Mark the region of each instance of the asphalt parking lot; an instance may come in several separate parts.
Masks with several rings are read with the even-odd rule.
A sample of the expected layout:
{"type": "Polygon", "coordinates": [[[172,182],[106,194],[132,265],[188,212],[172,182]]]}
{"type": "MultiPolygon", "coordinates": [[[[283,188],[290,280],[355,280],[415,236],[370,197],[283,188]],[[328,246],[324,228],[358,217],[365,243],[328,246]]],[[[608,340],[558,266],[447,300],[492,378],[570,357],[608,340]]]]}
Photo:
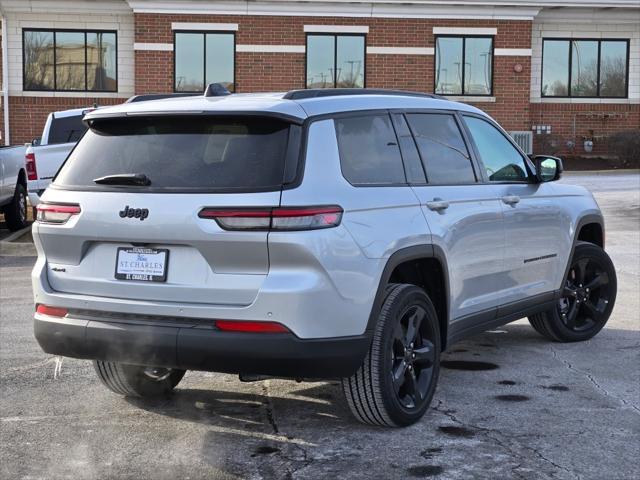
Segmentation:
{"type": "Polygon", "coordinates": [[[640,479],[640,173],[567,175],[563,181],[585,185],[593,190],[606,216],[607,248],[618,270],[618,301],[607,327],[594,340],[578,344],[553,344],[544,340],[523,320],[455,345],[442,359],[460,361],[443,368],[432,408],[420,423],[400,431],[367,427],[353,421],[336,382],[300,383],[282,380],[242,383],[232,376],[189,371],[171,398],[156,402],[127,400],[108,392],[98,381],[89,362],[46,356],[33,339],[31,317],[33,310],[29,274],[34,257],[0,257],[0,479],[202,478],[299,479],[353,478],[540,479],[640,479]]]}

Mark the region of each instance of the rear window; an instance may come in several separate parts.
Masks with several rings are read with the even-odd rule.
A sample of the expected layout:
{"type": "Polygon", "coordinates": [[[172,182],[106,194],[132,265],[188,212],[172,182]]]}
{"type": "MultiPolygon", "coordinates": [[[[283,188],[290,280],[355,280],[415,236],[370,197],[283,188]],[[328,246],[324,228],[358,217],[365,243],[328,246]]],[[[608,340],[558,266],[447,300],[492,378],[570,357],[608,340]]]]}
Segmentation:
{"type": "Polygon", "coordinates": [[[222,189],[243,190],[261,190],[278,189],[282,187],[289,128],[287,123],[271,118],[160,117],[98,120],[77,145],[55,179],[55,185],[71,187],[99,187],[93,182],[96,178],[120,174],[145,174],[151,181],[150,187],[134,187],[146,190],[166,189],[185,190],[214,190],[222,189]]]}
{"type": "Polygon", "coordinates": [[[47,140],[47,144],[59,144],[63,143],[76,142],[80,139],[87,129],[87,126],[82,121],[84,115],[75,115],[58,118],[53,117],[49,130],[49,135],[47,140]]]}

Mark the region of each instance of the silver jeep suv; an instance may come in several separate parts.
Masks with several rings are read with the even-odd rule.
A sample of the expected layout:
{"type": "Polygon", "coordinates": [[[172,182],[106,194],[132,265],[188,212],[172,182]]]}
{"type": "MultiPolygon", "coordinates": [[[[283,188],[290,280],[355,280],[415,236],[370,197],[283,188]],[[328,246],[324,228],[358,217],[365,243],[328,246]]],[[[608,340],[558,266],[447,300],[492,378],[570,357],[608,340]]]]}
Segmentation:
{"type": "Polygon", "coordinates": [[[305,90],[276,94],[225,95],[210,87],[204,96],[134,102],[94,111],[84,117],[89,128],[42,197],[33,233],[39,256],[32,275],[35,301],[35,336],[46,353],[93,360],[99,377],[109,389],[125,396],[163,395],[175,387],[188,369],[241,374],[241,378],[283,377],[300,379],[341,378],[348,403],[358,420],[376,425],[405,426],[419,420],[430,404],[438,380],[440,352],[467,336],[528,316],[534,329],[554,341],[567,342],[591,339],[610,317],[616,294],[616,275],[604,246],[604,220],[591,194],[583,188],[554,183],[563,170],[559,158],[526,156],[491,118],[476,108],[430,95],[374,90],[305,90]]]}

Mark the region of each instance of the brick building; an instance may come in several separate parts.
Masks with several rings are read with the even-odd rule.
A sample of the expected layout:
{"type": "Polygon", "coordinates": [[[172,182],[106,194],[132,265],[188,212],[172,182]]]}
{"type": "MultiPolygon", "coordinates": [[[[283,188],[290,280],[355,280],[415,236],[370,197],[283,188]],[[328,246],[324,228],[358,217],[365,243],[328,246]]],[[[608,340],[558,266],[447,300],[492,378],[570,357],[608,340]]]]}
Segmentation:
{"type": "Polygon", "coordinates": [[[564,154],[585,154],[585,140],[593,140],[593,153],[605,152],[608,134],[623,130],[640,128],[640,5],[637,0],[442,1],[434,0],[260,0],[207,1],[203,0],[0,0],[2,23],[2,111],[0,129],[4,143],[19,144],[39,136],[48,112],[96,103],[102,105],[118,103],[135,94],[183,91],[201,91],[207,82],[222,82],[235,92],[280,91],[310,87],[382,87],[438,93],[459,101],[469,102],[489,112],[511,132],[521,132],[517,139],[525,147],[533,141],[534,149],[554,148],[564,154]]]}

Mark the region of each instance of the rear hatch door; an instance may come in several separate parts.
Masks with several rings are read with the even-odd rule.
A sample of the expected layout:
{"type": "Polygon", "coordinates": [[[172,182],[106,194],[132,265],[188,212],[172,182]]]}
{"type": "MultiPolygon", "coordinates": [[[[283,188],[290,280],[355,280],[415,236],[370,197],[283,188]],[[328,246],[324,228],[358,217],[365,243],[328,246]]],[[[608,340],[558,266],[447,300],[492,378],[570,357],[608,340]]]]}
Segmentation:
{"type": "Polygon", "coordinates": [[[47,257],[49,283],[55,291],[124,299],[242,306],[252,304],[269,269],[267,231],[227,231],[214,220],[197,216],[203,208],[267,208],[278,206],[289,157],[298,155],[297,136],[290,131],[299,127],[278,119],[255,117],[157,116],[96,121],[72,153],[43,199],[45,203],[78,204],[81,211],[63,225],[39,223],[35,232],[47,257]],[[149,182],[125,180],[134,175],[149,182]]]}

